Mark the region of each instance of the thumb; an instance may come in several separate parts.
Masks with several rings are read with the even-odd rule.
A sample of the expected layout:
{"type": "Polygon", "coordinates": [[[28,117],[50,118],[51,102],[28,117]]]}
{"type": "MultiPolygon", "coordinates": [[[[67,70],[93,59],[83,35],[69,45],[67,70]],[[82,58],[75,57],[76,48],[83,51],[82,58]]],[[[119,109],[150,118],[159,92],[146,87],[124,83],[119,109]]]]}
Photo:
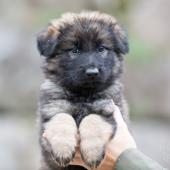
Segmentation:
{"type": "Polygon", "coordinates": [[[118,106],[115,105],[115,108],[113,116],[117,124],[118,129],[120,127],[125,128],[129,129],[128,128],[124,120],[123,119],[122,115],[118,106]]]}

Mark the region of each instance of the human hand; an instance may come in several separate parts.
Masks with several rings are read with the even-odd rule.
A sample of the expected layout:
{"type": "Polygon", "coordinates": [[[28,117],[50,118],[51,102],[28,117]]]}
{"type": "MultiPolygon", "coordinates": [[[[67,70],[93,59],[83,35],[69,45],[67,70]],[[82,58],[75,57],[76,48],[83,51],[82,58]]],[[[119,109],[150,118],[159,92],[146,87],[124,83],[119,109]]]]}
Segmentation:
{"type": "MultiPolygon", "coordinates": [[[[97,170],[103,170],[107,169],[108,170],[112,170],[116,161],[120,155],[121,153],[130,148],[136,148],[136,144],[132,136],[129,131],[127,126],[123,119],[119,109],[116,105],[115,108],[115,110],[113,114],[113,116],[117,124],[117,129],[115,135],[111,141],[108,144],[106,148],[106,153],[105,157],[101,163],[98,167],[97,170]]],[[[79,150],[79,146],[77,146],[77,149],[76,154],[74,160],[69,164],[74,165],[79,165],[84,167],[87,169],[91,169],[85,165],[81,158],[79,150]]]]}

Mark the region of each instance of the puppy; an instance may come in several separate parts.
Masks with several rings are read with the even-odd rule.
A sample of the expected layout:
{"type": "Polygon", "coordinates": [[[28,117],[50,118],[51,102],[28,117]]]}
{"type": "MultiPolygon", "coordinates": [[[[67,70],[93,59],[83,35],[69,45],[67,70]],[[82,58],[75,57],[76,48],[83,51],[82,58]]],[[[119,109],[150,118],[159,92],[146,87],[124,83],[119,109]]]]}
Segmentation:
{"type": "Polygon", "coordinates": [[[68,165],[73,158],[75,153],[75,149],[77,145],[77,133],[80,137],[80,149],[82,158],[89,167],[94,168],[98,166],[103,158],[106,144],[114,135],[116,128],[116,124],[112,115],[114,111],[114,103],[119,107],[124,118],[126,121],[127,113],[126,104],[124,99],[122,86],[120,79],[123,67],[123,55],[128,52],[128,43],[126,34],[114,18],[106,14],[95,12],[83,12],[79,14],[71,13],[64,14],[60,19],[54,20],[43,30],[38,34],[37,41],[37,46],[42,58],[43,62],[42,66],[45,77],[45,82],[41,85],[39,107],[40,142],[42,150],[42,161],[41,170],[72,169],[77,169],[68,165]]]}

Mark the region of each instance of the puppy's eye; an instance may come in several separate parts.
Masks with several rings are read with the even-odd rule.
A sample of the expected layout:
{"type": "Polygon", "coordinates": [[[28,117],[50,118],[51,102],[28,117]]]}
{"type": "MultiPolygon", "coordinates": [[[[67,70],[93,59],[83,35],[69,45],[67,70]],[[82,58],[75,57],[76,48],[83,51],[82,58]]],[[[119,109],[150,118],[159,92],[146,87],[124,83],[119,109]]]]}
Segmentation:
{"type": "Polygon", "coordinates": [[[76,58],[80,55],[80,51],[79,48],[75,47],[69,50],[69,55],[71,59],[75,59],[76,58]]]}
{"type": "Polygon", "coordinates": [[[76,47],[72,49],[71,52],[77,54],[75,53],[80,53],[80,50],[76,47]]]}
{"type": "Polygon", "coordinates": [[[106,49],[104,46],[103,46],[101,46],[96,50],[101,53],[107,50],[106,49]]]}

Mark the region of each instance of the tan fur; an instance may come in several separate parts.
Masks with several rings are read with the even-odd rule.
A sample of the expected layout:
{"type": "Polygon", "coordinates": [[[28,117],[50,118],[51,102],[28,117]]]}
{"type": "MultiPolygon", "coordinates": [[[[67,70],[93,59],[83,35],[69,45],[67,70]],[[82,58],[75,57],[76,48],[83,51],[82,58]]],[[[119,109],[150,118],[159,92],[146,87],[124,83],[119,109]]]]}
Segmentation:
{"type": "Polygon", "coordinates": [[[63,26],[63,24],[68,24],[72,25],[75,20],[79,20],[87,18],[90,20],[102,20],[109,23],[116,24],[117,21],[116,20],[113,16],[110,16],[106,14],[101,13],[96,11],[92,12],[84,11],[77,15],[76,13],[66,13],[59,19],[52,20],[51,23],[54,27],[54,28],[58,29],[61,26],[63,26]]]}
{"type": "Polygon", "coordinates": [[[50,24],[52,25],[48,26],[48,32],[47,30],[48,34],[45,36],[57,37],[59,35],[59,31],[58,27],[54,26],[56,25],[50,24]]]}
{"type": "Polygon", "coordinates": [[[58,158],[62,160],[63,159],[68,159],[72,158],[74,153],[75,153],[75,149],[77,142],[76,138],[77,132],[77,127],[75,122],[73,118],[69,115],[64,113],[61,113],[56,115],[47,123],[46,123],[44,132],[43,136],[46,138],[49,143],[51,147],[53,156],[58,158]]]}
{"type": "Polygon", "coordinates": [[[81,141],[80,146],[82,155],[85,162],[89,165],[93,164],[95,168],[96,165],[94,163],[102,159],[101,155],[102,157],[103,150],[105,147],[105,145],[109,140],[113,132],[113,128],[111,124],[109,124],[98,115],[94,114],[92,114],[90,115],[85,117],[82,121],[79,128],[80,135],[81,141]]]}
{"type": "MultiPolygon", "coordinates": [[[[67,24],[67,26],[70,25],[70,26],[74,24],[76,21],[77,20],[83,20],[88,18],[89,20],[94,21],[103,21],[107,23],[109,26],[109,24],[112,25],[117,26],[117,22],[115,18],[111,16],[98,12],[82,12],[78,15],[75,13],[67,13],[63,15],[62,16],[61,18],[52,20],[50,23],[49,27],[48,25],[48,30],[46,34],[44,32],[43,36],[50,37],[58,37],[60,34],[60,29],[64,28],[67,24]]],[[[94,30],[99,31],[101,32],[101,28],[98,27],[98,24],[93,24],[92,27],[94,30]]],[[[101,39],[104,39],[106,32],[103,31],[103,33],[101,37],[101,39]]],[[[121,29],[120,29],[116,31],[121,31],[121,29]]],[[[88,31],[87,29],[86,31],[88,31]]],[[[110,42],[109,44],[111,44],[110,42]]],[[[113,28],[114,30],[114,27],[113,28]]]]}

